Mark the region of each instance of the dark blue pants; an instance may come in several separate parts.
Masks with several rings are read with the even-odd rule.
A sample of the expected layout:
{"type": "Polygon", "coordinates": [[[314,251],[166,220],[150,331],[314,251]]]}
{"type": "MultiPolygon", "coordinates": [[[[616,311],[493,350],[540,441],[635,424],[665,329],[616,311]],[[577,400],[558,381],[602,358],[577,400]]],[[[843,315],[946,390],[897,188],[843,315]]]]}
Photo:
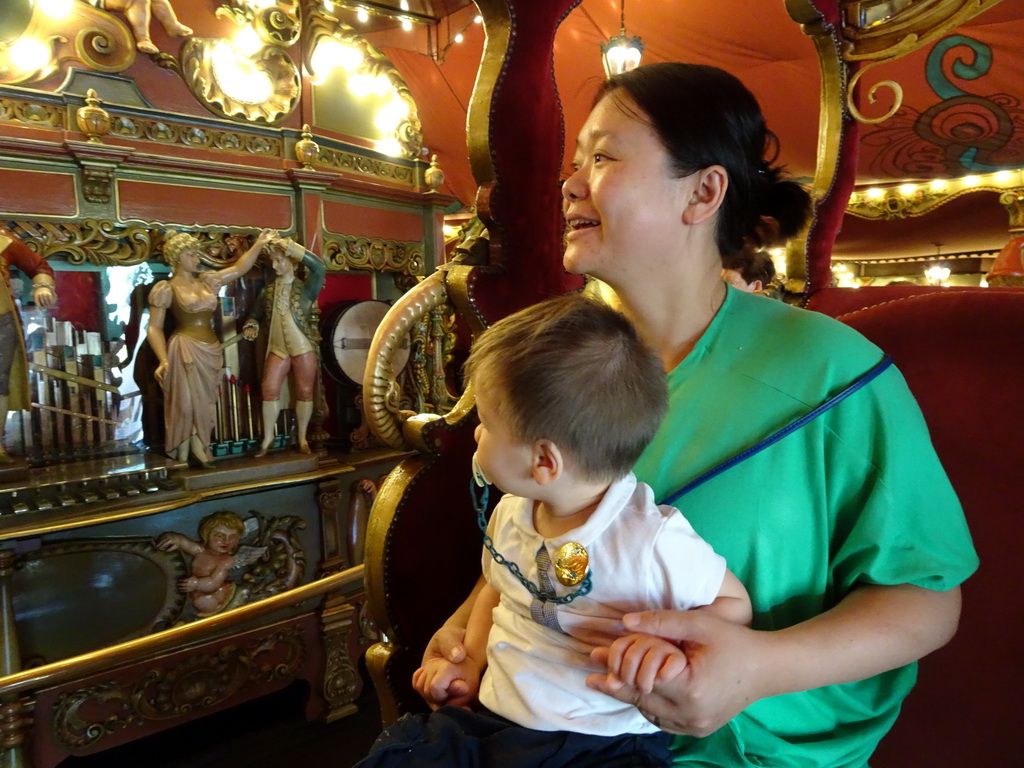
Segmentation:
{"type": "Polygon", "coordinates": [[[670,765],[669,744],[672,737],[666,733],[644,735],[598,736],[561,731],[538,731],[522,727],[486,710],[473,712],[457,707],[445,707],[431,714],[406,715],[387,729],[379,736],[367,758],[357,764],[356,768],[572,768],[651,768],[670,765]]]}

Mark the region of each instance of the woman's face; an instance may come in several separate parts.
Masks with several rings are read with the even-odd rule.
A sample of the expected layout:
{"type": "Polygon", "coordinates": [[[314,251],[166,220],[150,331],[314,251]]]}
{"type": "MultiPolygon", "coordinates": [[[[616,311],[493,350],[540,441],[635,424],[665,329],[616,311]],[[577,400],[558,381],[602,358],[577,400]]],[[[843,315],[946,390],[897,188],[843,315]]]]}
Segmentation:
{"type": "Polygon", "coordinates": [[[200,264],[199,252],[196,248],[191,246],[183,248],[178,257],[178,268],[187,272],[197,272],[200,264]]]}
{"type": "Polygon", "coordinates": [[[620,107],[620,99],[642,116],[625,94],[620,92],[604,97],[592,111],[578,137],[574,163],[576,170],[563,185],[563,212],[567,223],[564,265],[569,272],[590,274],[620,288],[626,283],[644,279],[646,274],[658,279],[663,269],[674,261],[683,238],[682,214],[694,191],[694,177],[677,178],[670,172],[670,157],[654,129],[620,107]]]}

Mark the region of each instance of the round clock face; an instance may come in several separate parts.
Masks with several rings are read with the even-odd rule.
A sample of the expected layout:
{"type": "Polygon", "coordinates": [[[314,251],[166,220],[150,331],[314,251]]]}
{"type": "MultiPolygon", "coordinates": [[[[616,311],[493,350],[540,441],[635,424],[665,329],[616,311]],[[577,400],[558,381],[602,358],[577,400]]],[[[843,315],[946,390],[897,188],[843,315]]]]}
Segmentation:
{"type": "MultiPolygon", "coordinates": [[[[374,300],[369,300],[343,305],[330,313],[325,320],[323,336],[325,361],[335,375],[361,387],[368,360],[368,353],[374,334],[390,307],[386,302],[374,300]]],[[[405,366],[409,357],[409,343],[407,338],[397,350],[391,362],[392,369],[397,375],[405,366]]]]}

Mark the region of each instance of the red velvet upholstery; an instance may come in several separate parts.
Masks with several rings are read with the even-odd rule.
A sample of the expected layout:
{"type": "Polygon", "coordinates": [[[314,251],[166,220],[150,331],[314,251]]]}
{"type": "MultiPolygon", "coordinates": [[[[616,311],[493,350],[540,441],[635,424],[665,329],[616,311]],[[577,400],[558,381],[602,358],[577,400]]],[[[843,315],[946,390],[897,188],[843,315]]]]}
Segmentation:
{"type": "Polygon", "coordinates": [[[1024,289],[939,290],[907,296],[908,289],[823,290],[809,303],[810,308],[847,311],[838,318],[858,330],[892,355],[921,405],[939,455],[961,499],[981,561],[980,570],[963,586],[964,606],[959,633],[950,644],[921,662],[919,682],[891,734],[883,740],[872,763],[873,768],[1005,766],[1019,762],[1021,731],[1018,697],[1024,688],[1024,669],[1019,650],[1024,631],[1024,614],[1017,584],[1017,544],[1024,542],[1024,516],[1019,516],[1024,488],[1024,333],[1024,289]],[[885,302],[851,311],[856,299],[885,302]]]}

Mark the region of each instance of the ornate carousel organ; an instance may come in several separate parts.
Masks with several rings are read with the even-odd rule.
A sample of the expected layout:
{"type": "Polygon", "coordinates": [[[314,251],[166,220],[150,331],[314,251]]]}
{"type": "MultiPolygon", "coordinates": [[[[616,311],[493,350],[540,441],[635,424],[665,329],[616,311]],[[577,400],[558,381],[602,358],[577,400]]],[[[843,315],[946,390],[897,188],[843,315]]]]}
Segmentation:
{"type": "MultiPolygon", "coordinates": [[[[91,754],[304,680],[310,685],[306,716],[333,719],[349,714],[363,685],[355,662],[378,634],[365,609],[361,567],[366,520],[381,478],[407,453],[380,440],[362,419],[360,378],[374,329],[321,323],[352,307],[386,308],[443,260],[442,215],[455,199],[439,190],[443,175],[424,153],[416,104],[398,69],[329,4],[296,0],[129,0],[122,2],[15,0],[0,7],[0,251],[13,333],[0,342],[25,370],[13,366],[0,469],[0,594],[2,601],[4,765],[54,766],[67,755],[91,754]],[[160,363],[167,354],[150,331],[154,287],[187,271],[207,297],[200,313],[173,291],[160,338],[208,334],[218,363],[207,399],[190,390],[191,408],[209,416],[209,440],[196,453],[168,451],[168,420],[181,419],[160,363]],[[263,334],[246,332],[261,306],[278,315],[294,369],[285,374],[272,424],[263,403],[276,319],[265,319],[263,334]],[[244,274],[237,268],[264,228],[276,239],[244,274]],[[196,260],[166,246],[177,232],[190,234],[196,260]],[[300,384],[299,361],[311,355],[316,369],[300,384]],[[270,435],[268,455],[257,458],[262,436],[270,435]]],[[[411,325],[398,368],[385,375],[393,391],[382,409],[442,410],[454,402],[442,385],[454,338],[443,305],[411,325]]]]}

